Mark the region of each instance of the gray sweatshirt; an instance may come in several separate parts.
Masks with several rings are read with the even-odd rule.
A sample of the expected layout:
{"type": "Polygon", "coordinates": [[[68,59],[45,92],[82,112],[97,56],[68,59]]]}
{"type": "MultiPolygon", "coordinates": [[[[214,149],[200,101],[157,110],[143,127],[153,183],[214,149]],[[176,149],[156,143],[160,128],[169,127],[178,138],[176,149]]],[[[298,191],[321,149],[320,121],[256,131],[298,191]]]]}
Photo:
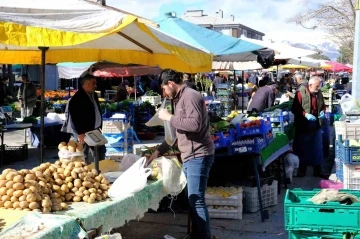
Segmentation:
{"type": "MultiPolygon", "coordinates": [[[[175,112],[170,121],[171,126],[176,129],[176,133],[178,141],[178,147],[181,153],[182,162],[185,162],[190,159],[214,154],[215,148],[209,132],[209,120],[207,110],[202,95],[198,92],[188,87],[184,84],[173,100],[176,102],[175,112]]],[[[161,155],[166,152],[169,147],[165,141],[158,149],[161,155]]]]}

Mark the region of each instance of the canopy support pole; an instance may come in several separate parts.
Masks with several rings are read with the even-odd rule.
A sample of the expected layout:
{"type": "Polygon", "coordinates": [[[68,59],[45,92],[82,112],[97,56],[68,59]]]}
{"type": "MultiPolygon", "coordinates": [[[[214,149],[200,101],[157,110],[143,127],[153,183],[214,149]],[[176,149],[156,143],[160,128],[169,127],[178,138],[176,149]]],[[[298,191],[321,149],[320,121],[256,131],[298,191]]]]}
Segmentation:
{"type": "Polygon", "coordinates": [[[137,93],[137,79],[135,75],[134,77],[134,84],[135,92],[134,93],[135,97],[135,101],[136,103],[137,93]]]}
{"type": "Polygon", "coordinates": [[[233,71],[234,75],[234,88],[233,86],[234,94],[235,96],[232,98],[236,98],[234,100],[234,109],[237,110],[237,100],[238,102],[237,97],[238,99],[237,95],[237,91],[236,84],[237,86],[236,82],[237,83],[236,79],[236,75],[235,70],[233,71]]]}
{"type": "Polygon", "coordinates": [[[41,73],[40,77],[41,93],[41,100],[40,119],[40,164],[44,162],[44,124],[45,104],[45,69],[46,55],[46,51],[50,48],[46,47],[39,47],[39,48],[41,51],[41,73]]]}
{"type": "Polygon", "coordinates": [[[244,71],[242,71],[242,113],[244,113],[244,102],[245,104],[244,99],[244,80],[245,82],[244,75],[244,71]]]}

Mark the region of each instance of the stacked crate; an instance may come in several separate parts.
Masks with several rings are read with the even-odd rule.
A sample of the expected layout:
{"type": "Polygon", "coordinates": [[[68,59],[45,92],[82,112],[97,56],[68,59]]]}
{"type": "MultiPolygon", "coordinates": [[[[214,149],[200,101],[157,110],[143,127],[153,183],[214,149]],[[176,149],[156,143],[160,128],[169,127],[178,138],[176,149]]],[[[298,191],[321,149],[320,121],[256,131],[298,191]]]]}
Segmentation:
{"type": "MultiPolygon", "coordinates": [[[[278,182],[274,179],[270,185],[266,184],[261,187],[261,193],[263,209],[264,208],[272,206],[277,205],[277,196],[278,182]]],[[[245,198],[244,203],[244,211],[247,212],[252,212],[250,213],[256,212],[260,210],[260,206],[258,198],[258,191],[257,187],[244,187],[245,198]]]]}
{"type": "MultiPolygon", "coordinates": [[[[206,205],[207,203],[210,218],[227,219],[234,219],[238,220],[242,219],[243,205],[242,203],[243,199],[243,192],[242,188],[236,188],[236,193],[232,195],[227,195],[225,192],[225,195],[216,195],[210,194],[207,192],[218,189],[216,188],[208,188],[205,195],[206,205]]],[[[219,190],[222,190],[220,186],[219,190]]],[[[226,188],[221,187],[225,190],[226,188]]]]}

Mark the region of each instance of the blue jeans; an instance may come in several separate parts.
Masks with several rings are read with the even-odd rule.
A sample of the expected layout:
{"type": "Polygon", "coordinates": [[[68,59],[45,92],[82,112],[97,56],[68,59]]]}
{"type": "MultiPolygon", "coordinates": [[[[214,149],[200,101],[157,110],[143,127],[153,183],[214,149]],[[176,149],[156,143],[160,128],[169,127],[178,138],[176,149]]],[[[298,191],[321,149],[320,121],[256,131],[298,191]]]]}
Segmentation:
{"type": "Polygon", "coordinates": [[[211,239],[210,222],[209,216],[205,200],[205,193],[209,176],[210,169],[213,163],[214,159],[214,155],[209,155],[211,156],[207,156],[189,159],[188,161],[183,164],[183,170],[185,175],[187,179],[187,184],[188,196],[192,218],[192,227],[191,238],[202,239],[211,239]]]}

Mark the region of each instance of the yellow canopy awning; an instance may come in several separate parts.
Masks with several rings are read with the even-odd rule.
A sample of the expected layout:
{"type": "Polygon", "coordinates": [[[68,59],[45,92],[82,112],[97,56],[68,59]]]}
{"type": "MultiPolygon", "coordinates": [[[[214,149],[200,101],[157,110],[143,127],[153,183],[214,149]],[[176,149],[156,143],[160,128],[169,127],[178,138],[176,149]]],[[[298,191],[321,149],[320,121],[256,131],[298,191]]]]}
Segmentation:
{"type": "Polygon", "coordinates": [[[93,62],[108,61],[123,64],[138,64],[163,68],[169,68],[190,73],[211,71],[212,65],[212,57],[209,53],[181,41],[160,31],[155,25],[138,17],[111,8],[107,8],[89,1],[77,0],[48,1],[44,0],[38,0],[34,2],[25,0],[0,2],[0,62],[10,64],[41,64],[41,52],[37,47],[48,47],[45,62],[53,64],[64,62],[93,62]]]}
{"type": "Polygon", "coordinates": [[[309,69],[309,68],[308,66],[300,65],[290,64],[286,64],[288,65],[283,65],[278,68],[287,69],[309,69]]]}

